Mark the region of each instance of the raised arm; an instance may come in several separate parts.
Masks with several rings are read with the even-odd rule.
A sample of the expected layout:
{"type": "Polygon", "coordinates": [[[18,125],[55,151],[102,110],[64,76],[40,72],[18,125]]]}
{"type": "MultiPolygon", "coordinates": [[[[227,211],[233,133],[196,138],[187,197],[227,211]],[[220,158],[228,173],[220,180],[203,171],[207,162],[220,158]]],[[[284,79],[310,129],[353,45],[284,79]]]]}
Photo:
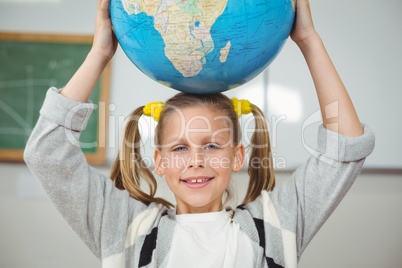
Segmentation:
{"type": "Polygon", "coordinates": [[[320,37],[314,28],[308,0],[298,0],[297,5],[296,22],[291,34],[292,40],[297,44],[304,56],[309,68],[315,85],[323,120],[323,124],[326,129],[336,132],[345,136],[353,137],[357,137],[363,134],[363,130],[355,109],[346,89],[333,64],[320,37]]]}
{"type": "Polygon", "coordinates": [[[118,43],[113,31],[109,10],[110,0],[97,0],[97,10],[95,32],[93,44],[92,48],[84,62],[67,84],[61,92],[61,94],[70,99],[77,102],[87,102],[91,93],[104,69],[115,53],[117,48],[118,43]]]}
{"type": "Polygon", "coordinates": [[[41,183],[48,196],[67,222],[93,252],[99,258],[112,254],[111,250],[124,246],[125,236],[127,227],[134,216],[146,208],[143,204],[131,198],[127,191],[119,191],[111,180],[93,168],[89,166],[79,145],[80,134],[85,128],[94,105],[87,102],[95,84],[107,63],[109,62],[115,51],[116,45],[108,18],[107,8],[109,1],[98,1],[98,9],[94,45],[86,60],[62,92],[67,98],[59,94],[59,89],[53,88],[49,89],[45,100],[40,112],[40,117],[27,143],[24,153],[24,159],[32,173],[41,183]]]}

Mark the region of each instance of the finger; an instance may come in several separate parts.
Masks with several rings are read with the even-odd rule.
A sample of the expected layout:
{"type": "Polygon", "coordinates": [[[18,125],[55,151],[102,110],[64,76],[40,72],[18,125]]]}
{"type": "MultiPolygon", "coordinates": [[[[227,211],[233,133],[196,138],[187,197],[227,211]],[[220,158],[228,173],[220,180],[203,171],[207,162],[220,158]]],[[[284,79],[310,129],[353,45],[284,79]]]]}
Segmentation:
{"type": "Polygon", "coordinates": [[[100,9],[104,10],[108,10],[109,9],[110,1],[111,0],[99,0],[101,1],[100,8],[100,9]]]}
{"type": "Polygon", "coordinates": [[[109,8],[110,0],[98,0],[97,11],[97,20],[100,22],[105,22],[110,20],[110,13],[109,8]]]}

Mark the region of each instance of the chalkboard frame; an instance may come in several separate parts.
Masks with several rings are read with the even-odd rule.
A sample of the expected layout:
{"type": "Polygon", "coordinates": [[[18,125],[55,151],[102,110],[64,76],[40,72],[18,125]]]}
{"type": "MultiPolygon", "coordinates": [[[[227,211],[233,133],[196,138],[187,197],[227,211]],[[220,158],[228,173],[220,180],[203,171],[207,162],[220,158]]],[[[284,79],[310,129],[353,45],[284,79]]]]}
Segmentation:
{"type": "MultiPolygon", "coordinates": [[[[96,151],[91,153],[85,152],[84,155],[89,164],[102,165],[106,163],[106,137],[108,121],[108,111],[110,80],[110,76],[111,64],[109,63],[102,74],[100,81],[99,104],[98,108],[100,111],[98,114],[98,121],[96,133],[96,151]]],[[[93,36],[87,35],[67,35],[45,34],[19,33],[0,32],[0,42],[8,41],[19,42],[28,42],[66,45],[67,44],[84,44],[91,45],[93,41],[93,36]]],[[[0,148],[0,161],[21,162],[23,161],[23,149],[8,149],[0,148]]]]}

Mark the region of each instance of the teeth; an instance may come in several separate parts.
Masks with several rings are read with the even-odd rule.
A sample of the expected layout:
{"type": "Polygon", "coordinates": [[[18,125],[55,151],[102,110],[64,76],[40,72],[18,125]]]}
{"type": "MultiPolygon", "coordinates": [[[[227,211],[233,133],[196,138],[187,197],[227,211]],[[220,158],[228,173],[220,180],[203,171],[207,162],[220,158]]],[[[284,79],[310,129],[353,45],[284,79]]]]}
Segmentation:
{"type": "Polygon", "coordinates": [[[205,182],[211,180],[209,179],[193,179],[191,180],[187,180],[188,183],[200,183],[205,182]]]}

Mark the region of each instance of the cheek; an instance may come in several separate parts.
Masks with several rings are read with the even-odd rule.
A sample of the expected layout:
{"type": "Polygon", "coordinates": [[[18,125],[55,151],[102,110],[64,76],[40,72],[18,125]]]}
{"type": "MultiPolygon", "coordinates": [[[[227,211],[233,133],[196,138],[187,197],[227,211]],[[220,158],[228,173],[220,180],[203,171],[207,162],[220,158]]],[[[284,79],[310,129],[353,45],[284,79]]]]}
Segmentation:
{"type": "Polygon", "coordinates": [[[172,177],[168,175],[170,174],[165,174],[165,179],[167,184],[170,189],[172,189],[173,184],[173,180],[171,179],[172,177]]]}
{"type": "Polygon", "coordinates": [[[229,173],[221,174],[220,173],[219,180],[216,181],[216,190],[217,190],[219,194],[223,194],[228,188],[230,184],[231,177],[231,173],[227,172],[229,173]]]}
{"type": "Polygon", "coordinates": [[[176,189],[179,183],[179,181],[177,179],[177,173],[175,173],[170,170],[168,170],[165,174],[165,179],[166,183],[172,192],[175,193],[175,189],[176,189]]]}
{"type": "Polygon", "coordinates": [[[226,170],[223,175],[223,182],[228,185],[230,183],[231,177],[231,172],[232,174],[231,170],[226,170]]]}
{"type": "Polygon", "coordinates": [[[208,163],[206,164],[210,167],[221,172],[227,172],[230,174],[232,170],[234,163],[234,155],[223,152],[224,153],[216,154],[217,153],[213,154],[207,156],[206,158],[208,163]]]}

